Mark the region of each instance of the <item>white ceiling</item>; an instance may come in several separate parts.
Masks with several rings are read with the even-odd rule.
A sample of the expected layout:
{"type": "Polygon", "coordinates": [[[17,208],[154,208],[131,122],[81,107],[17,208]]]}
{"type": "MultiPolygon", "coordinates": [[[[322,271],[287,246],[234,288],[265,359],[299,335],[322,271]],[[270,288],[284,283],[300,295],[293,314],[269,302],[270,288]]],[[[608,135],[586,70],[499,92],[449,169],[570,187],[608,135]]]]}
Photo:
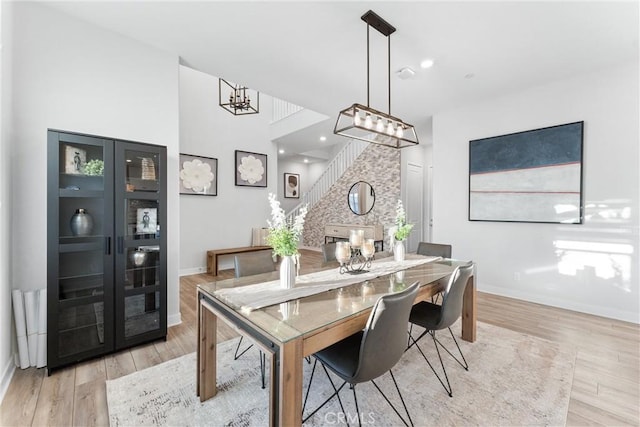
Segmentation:
{"type": "MultiPolygon", "coordinates": [[[[538,2],[433,1],[412,2],[390,1],[245,2],[241,1],[117,2],[47,2],[48,6],[178,55],[184,64],[207,73],[241,83],[265,93],[329,116],[323,127],[314,130],[329,137],[328,145],[340,139],[331,134],[338,111],[356,102],[366,104],[366,25],[359,17],[370,8],[398,29],[391,37],[391,73],[405,66],[413,68],[417,73],[412,79],[402,80],[392,75],[392,114],[418,127],[435,113],[484,98],[490,97],[638,59],[639,2],[550,1],[538,2]],[[435,66],[426,70],[420,69],[419,62],[428,57],[435,60],[435,66]]],[[[386,38],[371,30],[371,107],[387,111],[387,61],[386,38]]],[[[291,145],[296,139],[316,139],[307,133],[282,140],[291,145]]]]}

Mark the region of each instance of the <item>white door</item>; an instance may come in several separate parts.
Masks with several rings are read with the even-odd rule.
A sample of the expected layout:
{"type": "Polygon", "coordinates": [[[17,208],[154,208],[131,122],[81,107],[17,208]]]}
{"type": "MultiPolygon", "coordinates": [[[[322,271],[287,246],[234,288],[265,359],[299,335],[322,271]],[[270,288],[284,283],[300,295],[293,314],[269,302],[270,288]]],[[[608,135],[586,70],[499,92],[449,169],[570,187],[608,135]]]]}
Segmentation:
{"type": "Polygon", "coordinates": [[[407,217],[407,222],[415,225],[414,226],[407,241],[408,245],[407,250],[410,252],[416,251],[418,244],[422,239],[424,228],[424,217],[423,213],[424,205],[424,175],[423,166],[409,162],[407,166],[406,193],[406,204],[405,208],[407,217]]]}

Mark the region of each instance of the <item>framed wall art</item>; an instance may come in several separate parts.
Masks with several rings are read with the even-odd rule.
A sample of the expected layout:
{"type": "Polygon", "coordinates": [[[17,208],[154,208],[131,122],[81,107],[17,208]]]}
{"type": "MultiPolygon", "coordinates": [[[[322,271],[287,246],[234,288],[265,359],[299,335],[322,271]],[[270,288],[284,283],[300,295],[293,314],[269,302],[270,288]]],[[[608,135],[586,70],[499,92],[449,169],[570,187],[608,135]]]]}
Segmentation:
{"type": "Polygon", "coordinates": [[[136,234],[155,234],[157,231],[157,208],[138,208],[136,218],[136,234]]]}
{"type": "Polygon", "coordinates": [[[469,221],[495,221],[581,224],[583,219],[582,180],[583,135],[584,122],[578,122],[469,141],[469,221]]]}
{"type": "Polygon", "coordinates": [[[180,194],[196,195],[217,196],[217,180],[218,160],[214,158],[185,154],[180,153],[180,159],[179,184],[180,194]]]}
{"type": "Polygon", "coordinates": [[[237,150],[235,150],[235,185],[238,186],[261,187],[267,187],[267,156],[268,155],[237,150]]]}
{"type": "Polygon", "coordinates": [[[284,198],[300,198],[300,179],[299,174],[288,173],[284,173],[284,198]]]}
{"type": "Polygon", "coordinates": [[[65,151],[64,157],[65,159],[65,174],[83,174],[83,171],[86,165],[86,161],[87,155],[86,150],[81,148],[69,145],[64,145],[65,151]]]}

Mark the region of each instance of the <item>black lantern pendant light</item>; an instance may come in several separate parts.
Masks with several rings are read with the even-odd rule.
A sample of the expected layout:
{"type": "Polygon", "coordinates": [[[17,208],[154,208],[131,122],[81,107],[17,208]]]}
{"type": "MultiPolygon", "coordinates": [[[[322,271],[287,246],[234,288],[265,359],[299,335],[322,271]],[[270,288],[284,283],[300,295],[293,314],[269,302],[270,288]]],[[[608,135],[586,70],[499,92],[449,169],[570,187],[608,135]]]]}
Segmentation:
{"type": "Polygon", "coordinates": [[[259,92],[240,85],[233,85],[220,77],[219,82],[219,104],[221,107],[235,115],[255,114],[259,113],[259,92]],[[225,98],[227,92],[229,94],[228,98],[225,98]]]}
{"type": "Polygon", "coordinates": [[[414,126],[407,123],[398,118],[391,115],[391,80],[390,35],[396,31],[394,27],[370,10],[360,18],[367,23],[367,106],[356,103],[340,112],[334,130],[335,134],[372,143],[380,144],[398,149],[418,145],[418,140],[414,126]],[[388,112],[384,113],[369,107],[369,27],[373,27],[388,39],[388,112]]]}

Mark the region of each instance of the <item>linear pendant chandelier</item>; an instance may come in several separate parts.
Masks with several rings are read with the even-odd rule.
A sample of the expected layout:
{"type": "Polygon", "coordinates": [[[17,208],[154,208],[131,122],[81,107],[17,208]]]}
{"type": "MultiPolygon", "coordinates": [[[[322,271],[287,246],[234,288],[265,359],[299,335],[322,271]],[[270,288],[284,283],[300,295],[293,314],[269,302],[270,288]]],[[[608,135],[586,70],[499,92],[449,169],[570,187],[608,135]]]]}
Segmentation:
{"type": "Polygon", "coordinates": [[[391,78],[390,35],[397,30],[370,9],[361,18],[367,25],[367,106],[357,103],[339,112],[334,130],[335,134],[372,143],[388,146],[398,149],[418,145],[418,139],[414,126],[407,123],[398,118],[391,115],[391,78]],[[369,27],[374,28],[387,38],[388,42],[388,112],[386,113],[373,109],[369,105],[370,94],[369,73],[369,27]]]}

